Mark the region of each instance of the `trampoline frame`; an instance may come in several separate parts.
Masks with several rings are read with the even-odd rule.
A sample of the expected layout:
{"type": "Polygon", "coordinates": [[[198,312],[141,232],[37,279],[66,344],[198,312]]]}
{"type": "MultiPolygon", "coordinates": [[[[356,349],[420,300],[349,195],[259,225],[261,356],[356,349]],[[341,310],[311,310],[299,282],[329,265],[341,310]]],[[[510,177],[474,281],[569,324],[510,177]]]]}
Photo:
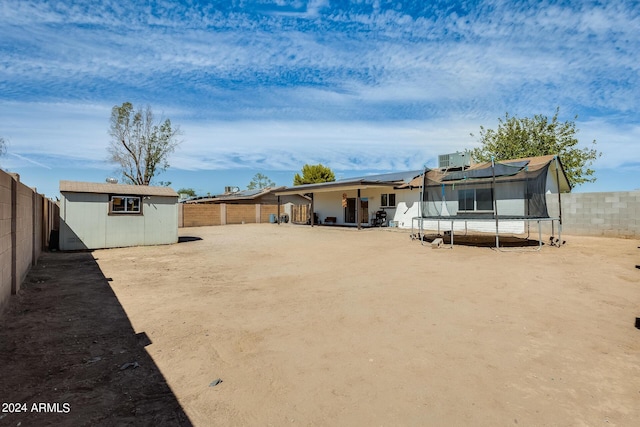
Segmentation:
{"type": "MultiPolygon", "coordinates": [[[[554,236],[555,232],[555,222],[558,221],[558,241],[562,243],[562,223],[559,217],[537,218],[528,218],[522,217],[520,218],[514,217],[498,219],[494,218],[475,218],[471,217],[467,218],[437,217],[412,217],[411,235],[413,240],[416,235],[415,230],[418,230],[417,236],[424,247],[424,221],[437,221],[438,227],[437,232],[440,236],[440,221],[451,223],[451,235],[449,248],[453,248],[454,242],[454,223],[464,222],[465,226],[465,236],[468,230],[467,225],[469,221],[475,222],[480,221],[495,221],[498,225],[500,221],[507,222],[522,221],[528,223],[537,222],[539,238],[538,241],[539,243],[535,251],[539,251],[543,247],[542,238],[542,222],[551,222],[552,231],[550,235],[554,236]],[[417,228],[415,225],[417,221],[417,228]]],[[[505,251],[504,247],[500,247],[499,238],[499,232],[496,230],[496,250],[505,251]]]]}

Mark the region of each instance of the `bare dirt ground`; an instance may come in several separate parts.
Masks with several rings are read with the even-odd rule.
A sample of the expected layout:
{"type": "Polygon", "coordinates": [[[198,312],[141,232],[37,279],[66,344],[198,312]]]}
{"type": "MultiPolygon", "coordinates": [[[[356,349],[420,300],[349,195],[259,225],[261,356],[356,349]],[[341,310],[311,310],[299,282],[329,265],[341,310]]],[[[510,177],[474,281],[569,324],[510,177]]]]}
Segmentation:
{"type": "Polygon", "coordinates": [[[30,275],[24,290],[5,311],[0,322],[0,362],[3,367],[0,395],[3,402],[68,402],[69,413],[0,413],[0,424],[13,425],[260,425],[607,426],[640,426],[640,331],[633,325],[640,314],[640,241],[566,236],[567,244],[560,248],[546,246],[539,252],[499,252],[485,247],[457,246],[453,249],[433,249],[410,240],[407,232],[378,229],[360,231],[338,228],[258,224],[180,229],[184,242],[175,245],[102,250],[81,254],[46,253],[30,275]],[[139,368],[120,369],[126,362],[138,362],[139,368]]]}

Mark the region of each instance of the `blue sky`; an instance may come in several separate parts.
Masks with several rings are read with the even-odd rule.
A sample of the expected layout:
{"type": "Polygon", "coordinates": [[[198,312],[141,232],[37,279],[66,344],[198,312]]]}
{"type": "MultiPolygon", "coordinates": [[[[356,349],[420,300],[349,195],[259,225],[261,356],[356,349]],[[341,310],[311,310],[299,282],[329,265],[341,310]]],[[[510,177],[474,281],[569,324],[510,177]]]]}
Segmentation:
{"type": "Polygon", "coordinates": [[[109,176],[120,177],[114,165],[107,163],[108,129],[111,108],[128,100],[136,106],[150,105],[158,118],[169,118],[182,129],[182,143],[170,160],[171,168],[156,178],[172,182],[172,188],[191,187],[201,194],[222,192],[224,186],[245,187],[257,171],[268,176],[279,185],[291,185],[293,176],[306,163],[324,163],[342,177],[437,166],[437,155],[476,147],[480,125],[493,129],[506,112],[523,118],[542,113],[551,117],[559,106],[561,120],[576,120],[581,144],[588,146],[594,139],[603,155],[594,165],[598,182],[577,187],[576,192],[640,189],[640,30],[640,7],[636,1],[460,1],[273,1],[51,1],[3,0],[0,4],[0,134],[8,143],[8,153],[0,159],[2,168],[19,173],[23,182],[54,198],[61,179],[103,182],[109,176]]]}

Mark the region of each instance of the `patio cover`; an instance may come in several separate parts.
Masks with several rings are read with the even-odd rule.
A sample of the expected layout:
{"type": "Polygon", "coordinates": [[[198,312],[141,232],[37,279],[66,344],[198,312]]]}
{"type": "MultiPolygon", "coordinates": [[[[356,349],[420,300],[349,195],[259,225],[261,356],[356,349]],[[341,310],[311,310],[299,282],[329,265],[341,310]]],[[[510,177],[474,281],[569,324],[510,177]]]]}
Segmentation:
{"type": "Polygon", "coordinates": [[[413,170],[413,171],[390,173],[343,179],[331,182],[308,184],[288,187],[282,190],[274,192],[278,196],[297,194],[304,194],[320,192],[325,192],[382,187],[400,187],[405,185],[415,178],[423,174],[424,170],[413,170]]]}

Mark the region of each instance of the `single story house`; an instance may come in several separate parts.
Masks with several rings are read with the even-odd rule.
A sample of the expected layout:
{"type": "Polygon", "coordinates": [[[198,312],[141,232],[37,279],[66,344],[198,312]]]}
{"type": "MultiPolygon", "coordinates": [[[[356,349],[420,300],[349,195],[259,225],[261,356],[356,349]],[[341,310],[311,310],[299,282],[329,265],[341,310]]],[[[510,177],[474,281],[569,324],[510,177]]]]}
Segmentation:
{"type": "Polygon", "coordinates": [[[427,229],[451,229],[451,223],[455,229],[495,232],[495,223],[486,220],[497,216],[504,221],[500,226],[500,232],[523,233],[525,220],[548,217],[546,206],[546,193],[569,192],[571,188],[558,156],[550,155],[490,163],[483,163],[385,174],[338,180],[333,182],[293,186],[277,191],[276,195],[306,194],[312,198],[312,223],[345,225],[358,227],[376,225],[380,212],[384,212],[388,225],[404,228],[415,228],[419,224],[427,229]]]}
{"type": "Polygon", "coordinates": [[[164,187],[68,181],[60,181],[60,223],[59,246],[61,250],[78,250],[147,245],[170,244],[178,242],[178,195],[172,188],[164,187]]]}
{"type": "Polygon", "coordinates": [[[403,172],[391,173],[344,179],[331,182],[310,184],[288,187],[278,190],[275,194],[281,198],[297,194],[310,196],[312,207],[311,224],[329,224],[361,227],[375,225],[381,223],[411,227],[411,211],[417,215],[420,196],[419,188],[411,188],[407,184],[422,174],[423,169],[403,172]]]}
{"type": "MultiPolygon", "coordinates": [[[[273,205],[278,204],[278,198],[276,193],[287,187],[282,186],[278,187],[268,187],[260,189],[232,191],[228,191],[222,194],[209,197],[199,197],[185,200],[181,203],[193,204],[191,203],[202,204],[218,204],[222,203],[229,204],[250,204],[273,205]]],[[[298,204],[306,204],[310,201],[308,198],[298,194],[294,194],[280,199],[280,204],[285,204],[289,203],[298,204]]]]}

